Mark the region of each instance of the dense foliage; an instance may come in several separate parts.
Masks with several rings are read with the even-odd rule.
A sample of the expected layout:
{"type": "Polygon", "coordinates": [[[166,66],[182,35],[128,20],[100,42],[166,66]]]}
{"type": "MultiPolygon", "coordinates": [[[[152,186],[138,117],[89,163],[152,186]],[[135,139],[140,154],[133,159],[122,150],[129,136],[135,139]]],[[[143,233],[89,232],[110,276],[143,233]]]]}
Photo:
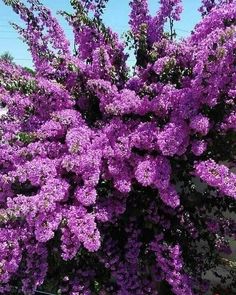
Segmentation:
{"type": "MultiPolygon", "coordinates": [[[[34,294],[36,289],[62,294],[81,295],[97,294],[140,295],[171,294],[182,295],[205,294],[210,286],[204,278],[205,272],[219,264],[222,252],[228,254],[231,250],[227,239],[236,235],[236,225],[233,219],[225,216],[224,211],[235,212],[236,206],[235,141],[236,117],[235,101],[236,93],[236,4],[234,0],[204,0],[200,9],[203,18],[189,37],[183,40],[176,39],[173,25],[180,17],[182,9],[181,0],[160,0],[160,8],[154,17],[150,15],[146,0],[131,0],[130,31],[127,35],[128,45],[134,49],[137,62],[132,76],[127,66],[127,56],[124,45],[113,31],[102,23],[102,16],[107,0],[70,0],[75,13],[61,12],[73,28],[75,44],[73,50],[59,24],[48,9],[35,0],[28,0],[26,4],[16,0],[3,0],[25,21],[25,27],[13,25],[28,45],[33,58],[35,71],[30,71],[0,59],[0,101],[8,113],[0,118],[1,147],[0,154],[0,294],[34,294]],[[167,21],[171,29],[166,33],[164,27],[167,21]]],[[[235,277],[231,271],[233,285],[235,277]]]]}

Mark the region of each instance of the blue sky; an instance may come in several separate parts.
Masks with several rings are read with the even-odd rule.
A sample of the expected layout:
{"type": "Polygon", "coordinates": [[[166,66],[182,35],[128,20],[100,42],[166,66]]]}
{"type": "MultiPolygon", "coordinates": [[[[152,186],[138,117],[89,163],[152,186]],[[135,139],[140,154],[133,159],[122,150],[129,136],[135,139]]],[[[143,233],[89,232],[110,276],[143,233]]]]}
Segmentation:
{"type": "MultiPolygon", "coordinates": [[[[0,0],[0,54],[6,51],[10,52],[14,56],[15,62],[24,66],[32,67],[31,56],[27,49],[27,47],[18,37],[18,35],[10,25],[9,21],[21,24],[21,22],[19,18],[9,7],[5,6],[2,0],[0,0]]],[[[129,4],[129,0],[110,0],[107,7],[104,17],[105,23],[113,28],[113,30],[121,34],[128,30],[128,16],[130,11],[129,4]]],[[[200,19],[200,13],[196,10],[200,7],[201,0],[183,0],[184,8],[181,21],[176,23],[175,24],[176,31],[179,37],[184,37],[188,35],[195,25],[200,19]]],[[[42,0],[41,2],[50,8],[55,15],[58,10],[62,10],[71,11],[69,0],[42,0]]],[[[60,21],[68,36],[69,40],[73,41],[73,36],[71,31],[66,22],[60,17],[60,21]]],[[[149,0],[150,10],[154,15],[158,7],[158,0],[149,0]]],[[[129,63],[132,64],[133,58],[131,55],[129,63]]]]}

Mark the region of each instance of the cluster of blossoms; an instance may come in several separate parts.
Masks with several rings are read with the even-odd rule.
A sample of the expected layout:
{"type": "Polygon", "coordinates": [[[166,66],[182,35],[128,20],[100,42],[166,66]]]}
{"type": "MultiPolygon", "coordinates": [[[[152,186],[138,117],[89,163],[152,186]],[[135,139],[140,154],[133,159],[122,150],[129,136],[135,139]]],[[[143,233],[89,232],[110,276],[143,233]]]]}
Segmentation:
{"type": "Polygon", "coordinates": [[[168,35],[164,31],[165,21],[179,21],[182,8],[180,0],[161,0],[158,12],[153,16],[149,13],[147,1],[134,0],[130,1],[131,11],[129,23],[137,60],[133,75],[130,75],[126,62],[125,46],[114,32],[102,23],[102,14],[107,0],[71,0],[74,14],[63,13],[74,31],[74,53],[56,18],[37,0],[27,0],[26,4],[19,1],[5,0],[25,23],[25,27],[14,26],[28,45],[34,62],[34,72],[0,59],[0,102],[7,112],[0,120],[0,294],[35,294],[36,290],[68,295],[160,295],[164,294],[187,295],[205,294],[211,286],[204,278],[204,273],[220,262],[220,252],[231,253],[227,238],[236,238],[235,222],[223,216],[223,211],[235,212],[236,186],[235,162],[236,96],[235,54],[236,4],[235,0],[221,1],[202,1],[201,11],[203,18],[189,37],[181,41],[174,40],[172,32],[168,35]]]}
{"type": "Polygon", "coordinates": [[[215,162],[212,160],[206,160],[208,161],[203,161],[197,164],[195,168],[196,174],[198,176],[204,181],[206,182],[213,187],[216,187],[219,191],[223,193],[223,195],[231,196],[232,198],[236,199],[236,174],[231,172],[230,172],[229,168],[224,165],[220,165],[215,162]]]}

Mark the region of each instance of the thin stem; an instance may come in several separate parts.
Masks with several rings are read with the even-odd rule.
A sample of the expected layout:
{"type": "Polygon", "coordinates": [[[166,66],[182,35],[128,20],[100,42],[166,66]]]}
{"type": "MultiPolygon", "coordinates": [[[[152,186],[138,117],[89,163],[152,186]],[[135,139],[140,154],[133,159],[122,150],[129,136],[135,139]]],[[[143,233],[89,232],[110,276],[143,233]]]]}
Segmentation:
{"type": "Polygon", "coordinates": [[[174,30],[173,23],[174,23],[172,18],[170,17],[169,17],[170,31],[170,38],[172,42],[173,40],[174,34],[174,30]]]}

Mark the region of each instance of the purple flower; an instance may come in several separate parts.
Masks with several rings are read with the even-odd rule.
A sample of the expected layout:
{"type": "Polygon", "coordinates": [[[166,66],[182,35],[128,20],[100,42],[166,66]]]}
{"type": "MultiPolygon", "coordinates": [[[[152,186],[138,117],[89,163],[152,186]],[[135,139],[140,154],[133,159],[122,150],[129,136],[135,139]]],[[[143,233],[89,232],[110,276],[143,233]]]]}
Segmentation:
{"type": "Polygon", "coordinates": [[[208,132],[210,127],[210,123],[208,118],[200,114],[199,114],[195,116],[191,119],[190,125],[191,129],[195,130],[194,131],[203,135],[207,135],[208,132]]]}
{"type": "Polygon", "coordinates": [[[216,188],[221,192],[226,195],[236,198],[236,175],[229,170],[229,168],[224,165],[217,164],[215,161],[211,160],[206,160],[208,161],[203,161],[196,164],[195,167],[195,174],[208,184],[211,186],[216,188]]]}
{"type": "Polygon", "coordinates": [[[191,151],[192,151],[194,155],[199,156],[203,154],[207,148],[207,143],[205,141],[201,140],[196,140],[192,142],[192,144],[191,151]]]}

